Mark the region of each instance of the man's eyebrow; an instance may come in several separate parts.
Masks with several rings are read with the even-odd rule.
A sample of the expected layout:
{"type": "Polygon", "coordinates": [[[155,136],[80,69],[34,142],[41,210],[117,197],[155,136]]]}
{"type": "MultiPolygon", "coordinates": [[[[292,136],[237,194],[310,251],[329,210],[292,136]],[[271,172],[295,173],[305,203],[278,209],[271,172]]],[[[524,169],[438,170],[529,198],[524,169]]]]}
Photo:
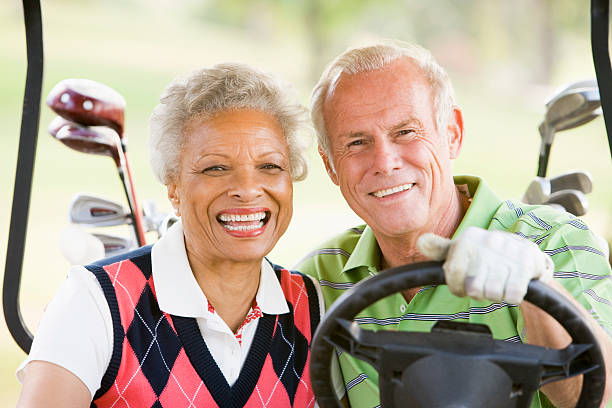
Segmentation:
{"type": "Polygon", "coordinates": [[[348,132],[343,134],[342,133],[340,137],[343,139],[352,139],[361,138],[365,136],[366,134],[366,132],[360,131],[357,131],[353,132],[348,132]]]}
{"type": "Polygon", "coordinates": [[[403,121],[395,125],[390,128],[391,131],[396,131],[401,129],[409,125],[417,125],[418,127],[422,127],[422,126],[421,122],[417,119],[410,119],[403,121]]]}

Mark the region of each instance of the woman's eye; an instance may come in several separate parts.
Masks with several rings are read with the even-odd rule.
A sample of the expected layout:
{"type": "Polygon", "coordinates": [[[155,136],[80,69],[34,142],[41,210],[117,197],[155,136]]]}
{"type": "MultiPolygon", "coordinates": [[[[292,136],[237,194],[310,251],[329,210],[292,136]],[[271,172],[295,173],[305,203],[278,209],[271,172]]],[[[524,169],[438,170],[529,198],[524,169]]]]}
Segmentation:
{"type": "Polygon", "coordinates": [[[362,139],[356,139],[358,140],[354,140],[350,142],[349,142],[347,146],[349,147],[362,145],[364,144],[364,140],[362,139]]]}
{"type": "Polygon", "coordinates": [[[282,167],[276,164],[272,163],[267,163],[262,166],[262,169],[271,170],[282,170],[282,167]]]}
{"type": "Polygon", "coordinates": [[[206,168],[201,172],[203,173],[210,173],[219,172],[225,170],[225,167],[220,165],[214,165],[216,166],[211,166],[206,168]]]}

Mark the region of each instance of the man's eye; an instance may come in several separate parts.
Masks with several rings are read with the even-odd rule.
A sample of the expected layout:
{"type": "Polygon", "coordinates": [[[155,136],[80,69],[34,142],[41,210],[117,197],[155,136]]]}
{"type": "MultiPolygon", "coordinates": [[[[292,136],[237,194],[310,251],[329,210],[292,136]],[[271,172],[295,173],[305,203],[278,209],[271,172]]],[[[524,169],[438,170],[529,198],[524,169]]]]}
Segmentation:
{"type": "Polygon", "coordinates": [[[347,144],[348,147],[363,145],[364,144],[364,140],[362,139],[357,139],[352,141],[347,144]]]}
{"type": "Polygon", "coordinates": [[[402,136],[409,135],[414,133],[414,130],[412,129],[401,129],[403,130],[399,130],[397,134],[399,135],[397,136],[402,136]]]}

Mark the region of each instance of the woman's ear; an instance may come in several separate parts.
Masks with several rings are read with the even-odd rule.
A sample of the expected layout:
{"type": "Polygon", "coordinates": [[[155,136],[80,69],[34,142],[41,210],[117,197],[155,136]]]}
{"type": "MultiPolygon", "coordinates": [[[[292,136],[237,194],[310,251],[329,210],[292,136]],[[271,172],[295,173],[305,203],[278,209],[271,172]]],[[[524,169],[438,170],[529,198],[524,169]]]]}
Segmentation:
{"type": "Polygon", "coordinates": [[[175,183],[171,182],[172,183],[167,184],[167,190],[168,198],[170,202],[174,209],[177,216],[180,216],[180,197],[175,183]]]}

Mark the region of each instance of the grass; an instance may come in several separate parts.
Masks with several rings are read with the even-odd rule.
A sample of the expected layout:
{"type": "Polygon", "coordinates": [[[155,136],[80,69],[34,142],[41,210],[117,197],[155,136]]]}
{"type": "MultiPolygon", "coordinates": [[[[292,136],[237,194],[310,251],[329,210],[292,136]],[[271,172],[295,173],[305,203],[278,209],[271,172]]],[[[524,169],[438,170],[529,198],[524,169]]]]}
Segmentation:
{"type": "MultiPolygon", "coordinates": [[[[198,22],[158,3],[156,8],[144,8],[134,1],[120,7],[114,1],[67,2],[55,1],[43,3],[46,56],[43,98],[55,83],[66,77],[85,77],[108,84],[123,94],[128,102],[127,119],[130,158],[140,199],[154,199],[161,209],[168,210],[164,188],[155,181],[149,169],[146,142],[147,118],[164,86],[176,75],[196,67],[229,60],[246,62],[277,74],[294,83],[304,103],[312,85],[306,80],[309,57],[305,52],[304,39],[291,32],[263,39],[232,28],[198,22]]],[[[78,192],[91,192],[119,201],[123,200],[121,188],[112,163],[108,158],[88,156],[69,150],[48,136],[44,130],[54,115],[43,106],[22,282],[21,310],[29,327],[35,328],[45,305],[65,276],[68,266],[58,250],[58,234],[67,223],[66,211],[72,196],[78,192]]],[[[480,78],[455,78],[459,102],[464,110],[466,137],[462,155],[456,162],[456,173],[480,174],[504,197],[519,197],[535,173],[539,140],[537,127],[542,117],[544,92],[535,92],[529,84],[516,83],[510,91],[499,91],[480,78]]],[[[23,89],[25,78],[25,48],[20,7],[12,1],[0,4],[0,130],[0,190],[5,192],[0,203],[0,234],[7,235],[16,161],[23,89]]],[[[332,234],[359,222],[327,177],[313,148],[311,152],[311,171],[308,180],[296,184],[294,217],[289,230],[270,256],[275,262],[290,266],[311,248],[332,234]]],[[[550,164],[550,175],[574,168],[585,168],[594,175],[595,190],[589,197],[591,208],[586,219],[598,232],[609,235],[612,230],[612,184],[608,182],[612,169],[604,136],[602,120],[557,136],[550,164]]],[[[19,388],[13,372],[25,355],[17,348],[2,323],[0,330],[0,402],[7,407],[15,404],[19,388]]],[[[588,61],[579,65],[573,60],[572,70],[563,78],[563,82],[591,75],[588,61]]],[[[346,34],[347,42],[362,34],[356,30],[346,34]]],[[[6,245],[0,245],[0,259],[5,257],[6,245]]]]}

